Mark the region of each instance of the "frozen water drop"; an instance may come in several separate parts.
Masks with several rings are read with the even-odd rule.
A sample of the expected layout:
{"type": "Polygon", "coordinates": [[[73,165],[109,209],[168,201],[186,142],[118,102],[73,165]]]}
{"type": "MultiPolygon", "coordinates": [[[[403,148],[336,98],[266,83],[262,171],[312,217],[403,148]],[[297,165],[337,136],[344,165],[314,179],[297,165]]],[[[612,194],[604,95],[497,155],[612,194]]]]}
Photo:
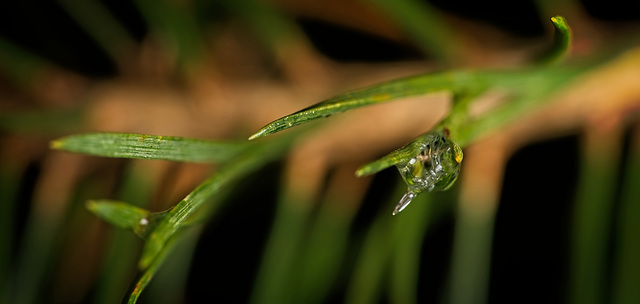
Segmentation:
{"type": "Polygon", "coordinates": [[[411,201],[415,198],[416,194],[408,191],[401,199],[397,204],[393,212],[393,216],[400,212],[406,207],[408,206],[411,201]]]}
{"type": "Polygon", "coordinates": [[[449,139],[444,131],[432,131],[417,139],[403,149],[410,149],[415,152],[415,156],[404,162],[399,162],[396,166],[408,187],[407,193],[402,198],[394,210],[394,215],[406,207],[416,195],[422,192],[439,191],[448,189],[454,183],[458,176],[460,169],[460,164],[463,156],[461,148],[455,143],[449,139]]]}

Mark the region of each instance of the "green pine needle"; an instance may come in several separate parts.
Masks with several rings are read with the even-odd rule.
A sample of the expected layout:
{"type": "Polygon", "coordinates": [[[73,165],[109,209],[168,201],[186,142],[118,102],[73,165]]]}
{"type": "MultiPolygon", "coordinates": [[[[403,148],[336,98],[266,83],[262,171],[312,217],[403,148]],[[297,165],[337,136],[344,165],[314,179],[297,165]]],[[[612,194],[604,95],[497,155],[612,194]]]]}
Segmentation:
{"type": "Polygon", "coordinates": [[[163,160],[195,162],[219,162],[227,160],[247,149],[249,145],[243,142],[222,142],[201,140],[170,136],[162,136],[128,133],[91,133],[85,134],[68,136],[51,142],[51,148],[66,151],[106,157],[163,160]]]}

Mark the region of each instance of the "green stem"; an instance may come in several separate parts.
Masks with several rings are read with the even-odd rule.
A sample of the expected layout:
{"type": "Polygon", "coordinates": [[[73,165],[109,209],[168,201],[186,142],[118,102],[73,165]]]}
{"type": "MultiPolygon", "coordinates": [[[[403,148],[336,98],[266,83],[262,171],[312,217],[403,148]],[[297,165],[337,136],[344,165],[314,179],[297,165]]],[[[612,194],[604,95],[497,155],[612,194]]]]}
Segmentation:
{"type": "Polygon", "coordinates": [[[481,216],[460,208],[456,218],[456,223],[454,239],[451,275],[450,283],[449,302],[454,303],[477,304],[485,303],[488,295],[489,271],[494,220],[495,214],[493,212],[481,216]]]}
{"type": "Polygon", "coordinates": [[[288,303],[292,301],[295,291],[289,289],[297,283],[293,280],[296,263],[300,255],[301,246],[304,241],[306,227],[311,211],[308,207],[311,202],[306,199],[298,197],[290,197],[290,192],[279,201],[273,225],[267,243],[253,291],[251,295],[250,303],[288,303]]]}
{"type": "Polygon", "coordinates": [[[183,301],[190,269],[194,254],[203,226],[199,226],[192,229],[188,228],[184,235],[180,235],[179,243],[166,258],[171,261],[158,270],[153,280],[149,286],[148,299],[148,303],[179,303],[183,301]]]}
{"type": "Polygon", "coordinates": [[[194,213],[207,201],[220,192],[226,187],[240,178],[280,156],[288,147],[292,141],[292,136],[286,136],[270,142],[254,146],[254,148],[241,154],[236,158],[220,168],[213,176],[202,183],[168,212],[164,218],[149,236],[145,245],[139,264],[140,269],[146,269],[153,261],[169,239],[182,227],[184,222],[194,213]]]}
{"type": "MultiPolygon", "coordinates": [[[[119,302],[123,299],[128,285],[132,278],[132,271],[136,266],[137,252],[130,249],[139,247],[140,239],[132,234],[128,231],[120,229],[113,229],[108,239],[106,253],[102,267],[102,271],[95,294],[94,303],[102,303],[106,304],[119,302]]],[[[143,168],[142,161],[134,161],[127,169],[119,196],[124,201],[130,202],[139,206],[144,206],[150,199],[154,186],[150,179],[146,178],[142,173],[143,168]]],[[[140,218],[134,218],[134,225],[129,225],[133,228],[139,221],[140,218]]]]}
{"type": "Polygon", "coordinates": [[[615,195],[617,181],[618,163],[620,152],[620,134],[603,133],[595,135],[587,134],[583,150],[582,165],[583,170],[580,176],[577,198],[575,204],[572,244],[571,274],[569,295],[572,303],[601,303],[606,302],[607,269],[607,258],[611,228],[611,215],[613,211],[610,201],[615,195]]]}
{"type": "Polygon", "coordinates": [[[391,233],[388,229],[391,219],[387,211],[378,214],[372,226],[369,228],[355,266],[346,296],[346,303],[361,304],[369,304],[378,303],[382,295],[384,277],[388,269],[392,250],[390,240],[391,233]]]}
{"type": "Polygon", "coordinates": [[[15,207],[17,202],[17,192],[21,178],[21,174],[19,174],[17,168],[11,168],[12,166],[7,166],[4,162],[0,171],[0,202],[3,202],[3,209],[0,215],[0,248],[3,248],[0,251],[0,302],[8,301],[7,296],[9,293],[8,287],[10,275],[11,263],[11,255],[13,244],[15,207]]]}
{"type": "Polygon", "coordinates": [[[640,143],[639,136],[640,132],[640,128],[636,127],[634,132],[635,138],[629,150],[623,182],[621,204],[616,221],[617,227],[617,245],[615,250],[613,284],[613,295],[611,303],[621,304],[628,303],[636,303],[640,298],[640,290],[637,285],[640,280],[640,243],[638,240],[638,231],[640,231],[640,186],[640,143]]]}
{"type": "Polygon", "coordinates": [[[561,62],[569,55],[572,38],[571,30],[563,16],[555,16],[550,19],[554,27],[554,37],[553,42],[549,49],[537,59],[537,64],[553,64],[561,62]]]}
{"type": "Polygon", "coordinates": [[[135,304],[142,293],[149,284],[160,268],[167,259],[167,258],[182,239],[180,234],[185,232],[181,232],[178,234],[173,234],[171,237],[158,252],[152,262],[141,272],[129,293],[129,299],[124,303],[135,304]]]}
{"type": "MultiPolygon", "coordinates": [[[[393,247],[391,271],[390,296],[391,303],[403,304],[404,303],[418,303],[417,294],[418,296],[419,268],[421,257],[421,252],[425,234],[432,220],[433,195],[421,195],[416,198],[411,206],[411,212],[406,212],[402,214],[400,219],[394,220],[392,224],[393,234],[393,247]]],[[[400,187],[404,190],[404,183],[400,187]]]]}

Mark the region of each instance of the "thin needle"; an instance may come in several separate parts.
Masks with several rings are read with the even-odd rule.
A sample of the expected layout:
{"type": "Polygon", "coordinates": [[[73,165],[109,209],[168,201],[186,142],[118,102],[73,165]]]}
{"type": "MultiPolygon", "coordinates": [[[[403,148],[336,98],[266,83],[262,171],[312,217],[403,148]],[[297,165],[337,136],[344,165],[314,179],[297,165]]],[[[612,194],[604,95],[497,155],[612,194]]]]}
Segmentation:
{"type": "Polygon", "coordinates": [[[412,192],[408,191],[401,199],[396,206],[393,212],[393,216],[400,212],[407,206],[409,205],[411,201],[415,198],[416,194],[412,192]]]}

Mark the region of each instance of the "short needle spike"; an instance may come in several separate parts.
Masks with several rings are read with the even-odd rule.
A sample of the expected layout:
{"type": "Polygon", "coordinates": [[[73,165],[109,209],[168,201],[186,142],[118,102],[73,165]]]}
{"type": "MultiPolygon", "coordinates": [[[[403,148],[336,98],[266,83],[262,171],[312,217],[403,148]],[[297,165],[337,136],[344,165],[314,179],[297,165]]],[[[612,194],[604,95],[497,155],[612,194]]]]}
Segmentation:
{"type": "Polygon", "coordinates": [[[416,193],[410,192],[408,191],[401,199],[396,206],[393,212],[393,216],[400,212],[406,207],[409,205],[412,200],[416,197],[416,193]]]}

